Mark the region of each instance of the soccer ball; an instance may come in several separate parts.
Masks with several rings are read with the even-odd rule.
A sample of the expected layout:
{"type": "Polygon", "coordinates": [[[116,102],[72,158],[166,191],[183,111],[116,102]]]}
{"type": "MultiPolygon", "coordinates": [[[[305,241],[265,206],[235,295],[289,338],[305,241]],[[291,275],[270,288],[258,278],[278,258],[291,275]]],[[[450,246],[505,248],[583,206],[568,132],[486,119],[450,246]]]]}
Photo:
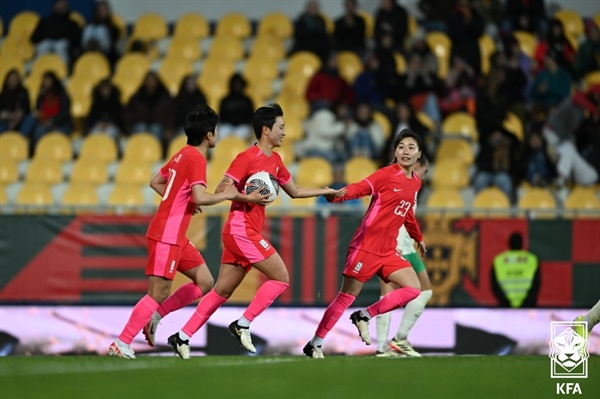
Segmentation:
{"type": "Polygon", "coordinates": [[[257,190],[263,195],[270,194],[268,199],[272,201],[276,199],[278,195],[279,189],[279,185],[277,181],[274,176],[266,172],[262,171],[254,174],[247,179],[245,186],[245,193],[249,194],[257,190]]]}

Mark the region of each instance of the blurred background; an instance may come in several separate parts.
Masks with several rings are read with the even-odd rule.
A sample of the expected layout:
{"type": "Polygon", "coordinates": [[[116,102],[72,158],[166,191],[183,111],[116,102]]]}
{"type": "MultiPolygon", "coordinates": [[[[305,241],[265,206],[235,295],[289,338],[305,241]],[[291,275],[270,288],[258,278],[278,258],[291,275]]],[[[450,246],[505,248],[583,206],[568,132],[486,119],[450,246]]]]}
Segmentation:
{"type": "MultiPolygon", "coordinates": [[[[430,165],[419,198],[418,213],[429,252],[425,260],[434,291],[429,305],[446,318],[455,318],[459,308],[480,308],[499,316],[497,307],[524,308],[518,316],[535,318],[538,337],[549,337],[550,321],[576,317],[600,298],[600,5],[597,1],[537,0],[447,0],[205,1],[45,1],[23,0],[0,3],[0,298],[4,331],[9,312],[15,316],[14,330],[23,314],[65,321],[46,305],[69,305],[67,311],[91,309],[134,304],[145,291],[145,229],[160,199],[147,185],[154,172],[186,142],[181,130],[185,114],[199,103],[207,103],[220,113],[219,143],[209,156],[208,185],[213,191],[234,156],[255,142],[249,123],[253,110],[273,100],[283,105],[286,131],[283,147],[277,149],[300,187],[342,186],[359,181],[390,161],[390,144],[398,132],[407,127],[422,135],[430,165]],[[495,264],[498,254],[522,248],[537,256],[536,272],[527,279],[527,299],[512,300],[499,283],[495,264]],[[518,235],[521,248],[508,245],[518,235]]],[[[331,205],[321,199],[291,200],[283,193],[269,208],[264,234],[278,249],[290,271],[291,285],[275,304],[302,309],[327,305],[337,293],[347,246],[370,200],[331,205]]],[[[194,217],[188,233],[216,276],[221,254],[220,232],[227,205],[222,203],[194,217]]],[[[229,303],[247,304],[262,282],[260,274],[252,272],[229,303]]],[[[378,281],[369,282],[355,304],[363,305],[379,297],[378,281]]],[[[417,346],[433,340],[423,328],[417,346]]],[[[454,333],[437,337],[451,347],[454,333]]],[[[119,320],[102,334],[118,334],[119,320]]],[[[174,289],[185,281],[178,275],[174,289]]],[[[513,339],[520,334],[515,321],[513,339]]]]}

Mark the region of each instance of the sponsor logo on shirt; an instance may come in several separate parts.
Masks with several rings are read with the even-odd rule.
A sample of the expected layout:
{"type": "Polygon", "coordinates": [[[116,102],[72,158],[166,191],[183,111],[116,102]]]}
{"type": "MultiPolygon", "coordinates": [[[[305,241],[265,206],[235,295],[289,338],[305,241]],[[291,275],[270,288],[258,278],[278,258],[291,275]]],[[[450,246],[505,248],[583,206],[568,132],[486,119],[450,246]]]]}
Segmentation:
{"type": "Polygon", "coordinates": [[[358,273],[359,272],[363,265],[363,263],[362,262],[358,262],[354,268],[353,271],[354,273],[358,273]]]}
{"type": "Polygon", "coordinates": [[[174,259],[171,263],[169,270],[169,273],[173,273],[174,271],[175,265],[176,263],[174,259]]]}
{"type": "Polygon", "coordinates": [[[260,239],[260,243],[262,247],[266,250],[268,250],[270,246],[266,241],[267,240],[262,239],[261,241],[260,239]]]}
{"type": "Polygon", "coordinates": [[[174,162],[178,163],[182,157],[182,154],[178,154],[176,158],[175,157],[174,162]]]}

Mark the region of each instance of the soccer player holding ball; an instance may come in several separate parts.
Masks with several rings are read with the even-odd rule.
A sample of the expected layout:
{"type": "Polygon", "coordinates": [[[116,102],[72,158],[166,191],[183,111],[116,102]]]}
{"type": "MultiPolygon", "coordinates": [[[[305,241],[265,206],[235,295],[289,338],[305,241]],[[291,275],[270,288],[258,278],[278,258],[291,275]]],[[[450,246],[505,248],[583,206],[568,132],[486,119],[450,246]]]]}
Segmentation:
{"type": "Polygon", "coordinates": [[[335,325],[346,309],[350,307],[362,289],[365,282],[376,275],[386,282],[394,283],[398,288],[382,297],[379,301],[364,309],[352,313],[350,320],[356,327],[361,338],[367,345],[371,344],[368,325],[371,318],[391,311],[406,304],[420,295],[420,282],[411,264],[396,251],[398,230],[405,225],[410,237],[416,241],[422,254],[426,253],[426,247],[414,214],[414,206],[418,192],[421,187],[421,180],[413,170],[416,163],[422,154],[423,143],[421,137],[408,129],[403,129],[394,142],[394,163],[381,169],[359,182],[348,185],[345,194],[337,197],[328,195],[327,199],[332,202],[339,202],[371,195],[371,203],[350,244],[343,273],[343,281],[341,290],[326,310],[313,338],[307,343],[303,350],[305,355],[312,358],[323,358],[322,345],[327,334],[335,325]]]}
{"type": "MultiPolygon", "coordinates": [[[[252,267],[258,269],[270,279],[260,287],[242,317],[229,325],[229,331],[248,352],[256,353],[249,329],[251,322],[267,308],[289,286],[289,277],[287,269],[282,259],[270,242],[261,235],[265,217],[265,206],[272,202],[268,200],[257,203],[250,203],[241,199],[232,203],[228,218],[222,231],[223,249],[221,269],[215,287],[200,301],[195,312],[185,326],[178,332],[169,337],[168,343],[178,355],[184,359],[188,359],[190,355],[189,339],[201,328],[218,308],[223,305],[241,283],[252,267]]],[[[343,194],[345,190],[299,188],[294,183],[290,173],[283,163],[279,155],[273,149],[282,145],[282,141],[285,136],[283,112],[279,104],[273,103],[256,110],[252,118],[252,125],[258,143],[237,155],[226,172],[224,177],[215,191],[219,193],[229,191],[232,187],[237,191],[245,191],[249,178],[259,172],[265,172],[273,176],[277,183],[291,198],[304,198],[325,195],[332,197],[343,194]]],[[[264,196],[269,197],[273,193],[269,193],[264,196]]]]}
{"type": "Polygon", "coordinates": [[[184,128],[187,138],[187,145],[174,155],[151,180],[150,185],[162,198],[160,205],[147,230],[148,259],[146,269],[149,281],[148,293],[134,307],[130,317],[121,334],[109,347],[109,355],[129,359],[135,359],[135,354],[130,345],[134,338],[143,329],[149,344],[153,347],[155,330],[161,317],[193,302],[211,289],[213,284],[213,278],[202,256],[185,235],[191,219],[198,206],[214,205],[226,200],[242,197],[248,201],[261,202],[265,196],[258,193],[247,196],[240,193],[232,187],[227,187],[218,194],[211,194],[206,191],[206,155],[208,148],[216,147],[218,115],[209,107],[203,104],[186,115],[184,128]],[[172,282],[177,270],[193,281],[182,286],[169,297],[172,282]]]}

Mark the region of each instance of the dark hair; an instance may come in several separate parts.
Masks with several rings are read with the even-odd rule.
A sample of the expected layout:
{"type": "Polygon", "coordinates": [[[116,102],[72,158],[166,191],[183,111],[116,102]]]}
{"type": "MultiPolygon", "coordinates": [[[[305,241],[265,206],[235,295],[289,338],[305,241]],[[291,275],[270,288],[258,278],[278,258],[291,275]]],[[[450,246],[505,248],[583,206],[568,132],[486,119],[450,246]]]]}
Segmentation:
{"type": "Polygon", "coordinates": [[[262,135],[262,127],[265,126],[272,130],[273,126],[277,117],[283,117],[283,111],[280,105],[276,103],[271,103],[267,105],[259,108],[254,112],[251,122],[254,132],[257,139],[260,139],[262,135]]]}
{"type": "Polygon", "coordinates": [[[8,92],[8,79],[10,75],[15,74],[16,74],[18,78],[18,82],[17,89],[24,86],[23,85],[21,76],[19,72],[16,68],[12,68],[6,73],[2,86],[2,92],[8,92]]]}
{"type": "Polygon", "coordinates": [[[49,91],[55,95],[58,95],[64,93],[65,91],[64,87],[62,83],[55,73],[51,71],[47,71],[43,73],[42,78],[42,82],[45,78],[49,78],[51,81],[51,85],[49,91]]]}
{"type": "Polygon", "coordinates": [[[428,159],[425,154],[424,152],[423,152],[421,157],[418,158],[416,162],[423,166],[427,166],[429,163],[428,159]]]}
{"type": "MultiPolygon", "coordinates": [[[[408,138],[413,138],[416,142],[419,150],[422,151],[424,146],[423,140],[420,135],[416,133],[409,129],[402,129],[396,137],[393,144],[392,148],[392,152],[394,155],[398,146],[403,139],[408,138]]],[[[397,162],[396,156],[393,157],[393,163],[397,162]]]]}
{"type": "Polygon", "coordinates": [[[219,120],[219,116],[217,114],[212,108],[205,104],[196,106],[196,108],[187,114],[184,123],[184,130],[187,137],[187,144],[194,146],[200,145],[203,141],[209,132],[215,132],[216,126],[219,120]]]}
{"type": "Polygon", "coordinates": [[[521,233],[517,232],[515,232],[510,235],[509,240],[509,248],[512,250],[519,250],[523,248],[523,239],[521,233]]]}

